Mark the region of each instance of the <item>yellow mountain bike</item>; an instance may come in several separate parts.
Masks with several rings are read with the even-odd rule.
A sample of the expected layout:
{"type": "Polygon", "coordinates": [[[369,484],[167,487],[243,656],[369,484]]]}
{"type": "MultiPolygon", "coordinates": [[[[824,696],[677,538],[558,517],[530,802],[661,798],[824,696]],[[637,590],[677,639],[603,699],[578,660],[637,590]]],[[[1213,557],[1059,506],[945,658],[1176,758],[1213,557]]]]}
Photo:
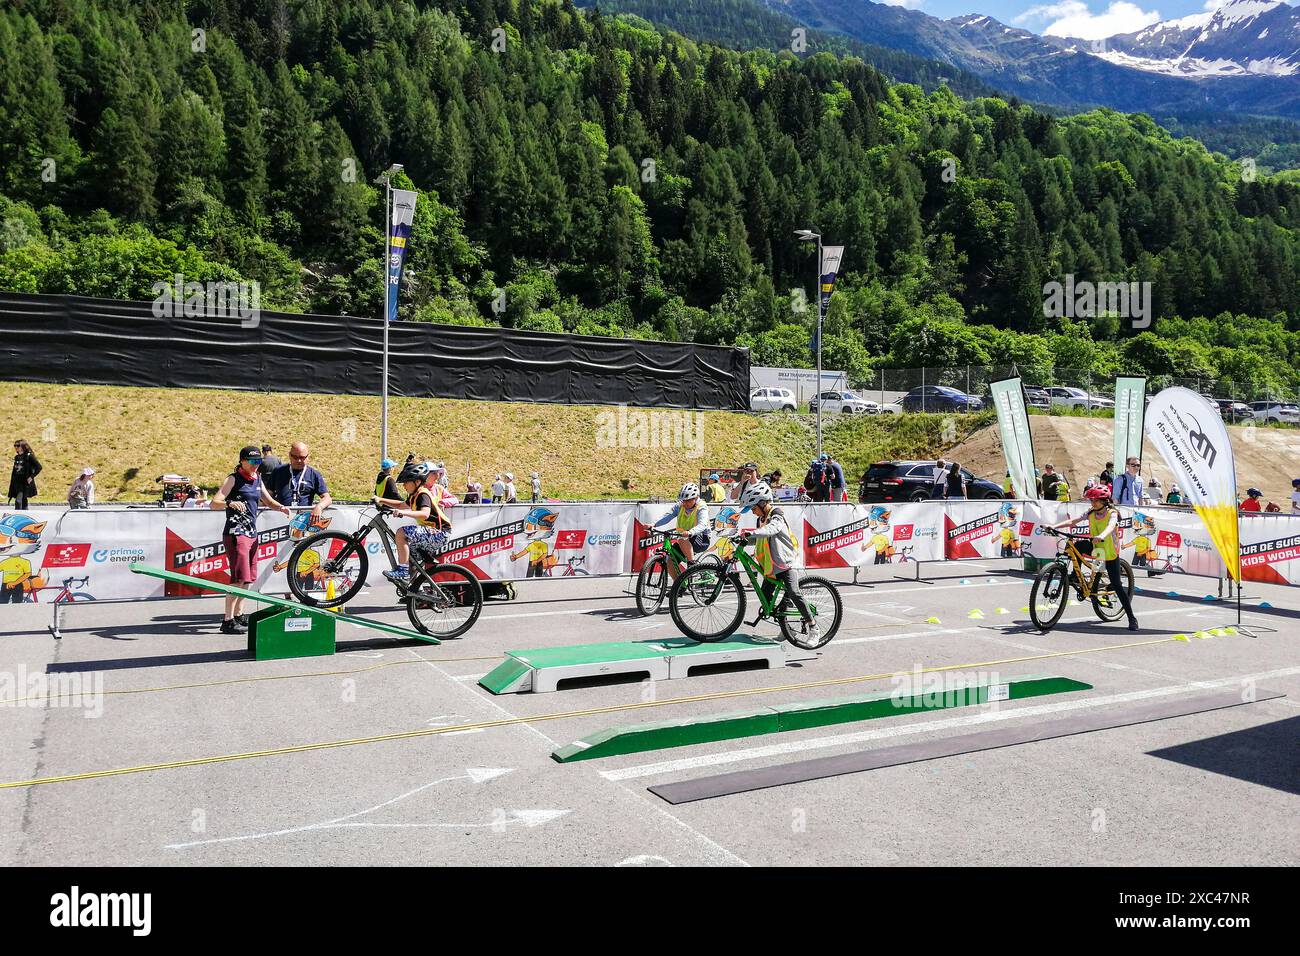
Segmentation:
{"type": "MultiPolygon", "coordinates": [[[[1125,612],[1104,563],[1080,550],[1079,543],[1092,540],[1090,535],[1077,535],[1044,526],[1043,532],[1062,539],[1063,544],[1055,560],[1038,573],[1032,586],[1029,605],[1031,618],[1036,627],[1045,633],[1058,623],[1066,607],[1072,589],[1080,601],[1090,600],[1097,616],[1104,621],[1115,621],[1125,612]]],[[[1131,600],[1134,584],[1133,570],[1127,561],[1120,560],[1122,583],[1131,600]]]]}

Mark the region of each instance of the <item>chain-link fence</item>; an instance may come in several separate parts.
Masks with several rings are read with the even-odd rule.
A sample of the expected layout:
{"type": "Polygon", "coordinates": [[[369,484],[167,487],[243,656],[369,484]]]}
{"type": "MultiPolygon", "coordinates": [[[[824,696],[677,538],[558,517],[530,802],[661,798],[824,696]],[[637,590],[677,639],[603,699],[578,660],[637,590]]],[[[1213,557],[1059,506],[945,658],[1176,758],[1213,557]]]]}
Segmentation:
{"type": "MultiPolygon", "coordinates": [[[[1023,379],[1032,405],[1044,410],[1053,407],[1068,409],[1077,408],[1097,411],[1113,407],[1114,379],[1083,370],[1056,370],[1044,376],[1015,366],[969,366],[928,367],[905,369],[879,369],[866,379],[854,381],[852,387],[861,397],[885,405],[900,405],[906,411],[967,411],[987,407],[990,383],[1019,375],[1023,379]],[[967,396],[982,400],[979,405],[965,400],[967,396]]],[[[1257,411],[1251,404],[1295,404],[1300,398],[1300,392],[1263,385],[1205,378],[1178,378],[1170,376],[1150,376],[1146,387],[1149,395],[1173,385],[1183,386],[1216,401],[1233,404],[1224,408],[1225,417],[1247,419],[1257,411]]]]}

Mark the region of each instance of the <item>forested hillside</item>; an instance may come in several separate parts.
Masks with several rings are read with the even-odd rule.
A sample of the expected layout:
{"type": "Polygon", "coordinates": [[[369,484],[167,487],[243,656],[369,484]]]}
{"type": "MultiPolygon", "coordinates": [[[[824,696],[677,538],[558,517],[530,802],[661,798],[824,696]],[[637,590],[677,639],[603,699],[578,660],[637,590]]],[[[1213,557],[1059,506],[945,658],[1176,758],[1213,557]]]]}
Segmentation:
{"type": "Polygon", "coordinates": [[[301,0],[8,0],[0,21],[0,289],[147,299],[159,277],[258,279],[265,307],[376,315],[380,312],[383,206],[374,178],[393,161],[407,166],[401,182],[421,190],[401,307],[403,319],[672,338],[752,346],[756,363],[807,364],[812,308],[801,310],[792,289],[812,290],[813,252],[791,233],[807,226],[846,246],[845,277],[832,302],[825,341],[828,367],[907,366],[1016,361],[1038,376],[1059,368],[1225,377],[1243,386],[1295,387],[1300,354],[1300,186],[1268,175],[1243,182],[1240,168],[1146,119],[1103,111],[1061,120],[993,98],[960,100],[951,89],[895,85],[856,57],[733,52],[551,0],[301,0]],[[1043,318],[1043,283],[1075,279],[1151,281],[1156,324],[1140,334],[1114,318],[1074,321],[1043,318]]]}

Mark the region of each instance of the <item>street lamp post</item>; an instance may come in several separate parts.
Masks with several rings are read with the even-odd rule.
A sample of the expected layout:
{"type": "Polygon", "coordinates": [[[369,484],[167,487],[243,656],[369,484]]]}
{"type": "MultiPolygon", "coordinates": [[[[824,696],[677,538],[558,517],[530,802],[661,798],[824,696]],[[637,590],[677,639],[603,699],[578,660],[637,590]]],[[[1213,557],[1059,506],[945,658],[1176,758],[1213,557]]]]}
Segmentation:
{"type": "Polygon", "coordinates": [[[822,333],[823,317],[821,287],[822,253],[822,235],[807,229],[799,229],[794,234],[802,241],[808,242],[817,241],[816,273],[814,291],[817,307],[816,342],[816,383],[815,392],[818,400],[816,416],[816,453],[819,458],[822,453],[822,403],[820,399],[822,376],[822,333]]]}
{"type": "Polygon", "coordinates": [[[375,180],[385,184],[385,216],[384,253],[381,271],[383,286],[382,307],[383,313],[382,348],[381,401],[381,458],[388,458],[388,429],[389,407],[388,399],[389,383],[389,325],[391,318],[388,311],[389,257],[392,253],[390,245],[392,229],[392,190],[391,177],[404,168],[402,164],[393,164],[375,180]]]}

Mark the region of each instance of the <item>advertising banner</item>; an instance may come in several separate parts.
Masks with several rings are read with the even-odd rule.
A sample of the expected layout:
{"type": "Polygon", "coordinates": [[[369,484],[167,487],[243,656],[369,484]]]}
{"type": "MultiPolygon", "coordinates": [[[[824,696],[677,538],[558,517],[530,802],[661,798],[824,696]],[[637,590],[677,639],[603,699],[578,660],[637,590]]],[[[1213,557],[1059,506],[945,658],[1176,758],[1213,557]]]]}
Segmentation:
{"type": "Polygon", "coordinates": [[[1240,577],[1235,462],[1226,427],[1217,408],[1192,390],[1173,386],[1154,396],[1147,413],[1146,432],[1204,524],[1230,576],[1237,581],[1240,577]]]}
{"type": "Polygon", "coordinates": [[[392,204],[388,242],[387,273],[387,321],[397,320],[399,294],[403,267],[412,226],[418,194],[414,191],[395,189],[391,191],[392,204]]]}
{"type": "Polygon", "coordinates": [[[1035,497],[1035,486],[1034,477],[1036,470],[1030,426],[1022,380],[1017,377],[990,383],[990,393],[996,408],[1000,434],[1007,470],[1011,477],[1012,487],[1017,498],[1026,499],[1035,497]]]}

